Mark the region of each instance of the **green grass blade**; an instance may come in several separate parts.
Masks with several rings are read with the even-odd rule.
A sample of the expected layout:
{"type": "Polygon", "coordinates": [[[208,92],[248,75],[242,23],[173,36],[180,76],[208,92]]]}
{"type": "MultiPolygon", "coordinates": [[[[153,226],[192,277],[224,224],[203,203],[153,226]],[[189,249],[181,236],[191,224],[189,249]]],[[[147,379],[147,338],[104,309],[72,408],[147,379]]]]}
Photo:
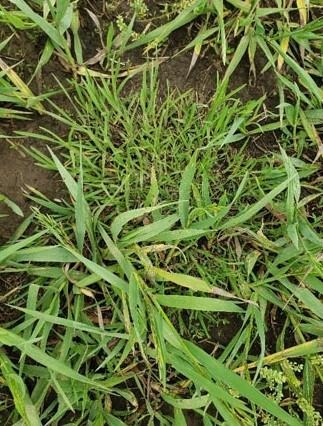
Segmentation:
{"type": "Polygon", "coordinates": [[[288,187],[289,183],[296,176],[292,176],[280,184],[252,206],[243,213],[229,220],[219,227],[220,230],[224,230],[240,225],[250,219],[268,204],[278,195],[282,192],[288,187]]]}
{"type": "Polygon", "coordinates": [[[208,283],[201,279],[187,275],[183,274],[175,273],[168,272],[159,268],[152,268],[148,271],[156,277],[154,278],[164,281],[169,281],[183,287],[189,288],[194,291],[201,291],[203,292],[212,293],[212,287],[208,283]]]}
{"type": "Polygon", "coordinates": [[[148,207],[132,210],[122,213],[116,217],[113,221],[111,225],[111,231],[113,239],[116,240],[118,236],[122,230],[125,225],[131,221],[137,218],[168,206],[171,204],[163,204],[165,205],[160,205],[152,207],[148,207]]]}
{"type": "Polygon", "coordinates": [[[176,295],[167,295],[155,294],[156,299],[160,305],[179,309],[192,310],[206,311],[211,312],[232,312],[241,313],[244,311],[237,304],[231,301],[225,301],[211,298],[203,297],[186,296],[176,295]]]}
{"type": "Polygon", "coordinates": [[[28,356],[36,362],[57,373],[90,386],[97,389],[105,390],[105,391],[109,390],[109,386],[108,381],[103,384],[88,378],[74,370],[60,361],[48,355],[36,346],[10,331],[2,328],[0,328],[0,342],[5,345],[11,347],[15,347],[20,350],[24,354],[28,356]]]}
{"type": "Polygon", "coordinates": [[[239,392],[239,394],[246,398],[272,415],[276,418],[281,420],[291,426],[301,426],[301,423],[281,408],[272,400],[264,395],[252,385],[238,375],[233,372],[222,364],[192,343],[188,342],[188,346],[193,354],[200,361],[210,374],[216,381],[220,381],[239,392]]]}
{"type": "Polygon", "coordinates": [[[5,381],[9,388],[14,400],[14,405],[21,417],[25,426],[41,426],[41,422],[36,408],[33,404],[31,400],[27,389],[21,377],[17,375],[12,366],[11,362],[7,356],[0,350],[0,366],[3,377],[5,381]]]}
{"type": "Polygon", "coordinates": [[[180,220],[183,228],[186,228],[188,225],[189,207],[189,203],[192,183],[196,170],[196,164],[197,154],[195,153],[192,157],[189,163],[184,170],[179,189],[179,203],[178,208],[180,220]]]}
{"type": "Polygon", "coordinates": [[[56,45],[59,46],[65,45],[65,41],[57,29],[43,18],[33,11],[29,5],[23,0],[10,0],[11,3],[15,5],[33,22],[41,28],[56,45]]]}
{"type": "Polygon", "coordinates": [[[0,247],[0,263],[1,263],[6,259],[11,256],[15,254],[25,247],[30,245],[37,240],[47,232],[45,231],[41,231],[41,232],[34,234],[34,235],[14,244],[9,245],[8,247],[4,246],[5,247],[0,247]]]}

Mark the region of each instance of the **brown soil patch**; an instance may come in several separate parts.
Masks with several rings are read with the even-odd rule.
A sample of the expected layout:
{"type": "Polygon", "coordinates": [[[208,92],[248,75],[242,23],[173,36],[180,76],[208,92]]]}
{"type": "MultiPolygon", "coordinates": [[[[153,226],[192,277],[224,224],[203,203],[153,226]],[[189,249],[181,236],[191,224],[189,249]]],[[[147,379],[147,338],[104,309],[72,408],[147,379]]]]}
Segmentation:
{"type": "Polygon", "coordinates": [[[19,294],[25,278],[24,274],[12,274],[6,273],[4,274],[0,274],[0,324],[2,324],[15,319],[19,316],[19,311],[15,309],[8,306],[19,294]]]}
{"type": "MultiPolygon", "coordinates": [[[[27,216],[31,202],[26,197],[23,191],[27,190],[27,186],[30,186],[50,197],[56,198],[59,194],[59,190],[60,186],[57,177],[50,172],[37,166],[30,157],[25,154],[18,147],[9,143],[6,139],[0,139],[0,157],[1,161],[0,174],[0,194],[3,194],[18,205],[27,216]]],[[[0,217],[0,243],[2,243],[10,237],[21,221],[21,217],[16,215],[4,204],[0,202],[0,215],[7,215],[4,217],[0,217]]],[[[22,127],[27,131],[37,131],[39,124],[36,119],[33,123],[24,122],[22,127]]],[[[13,126],[18,129],[17,123],[10,123],[9,127],[13,126]]],[[[3,127],[2,133],[5,134],[5,127],[3,127]]],[[[29,143],[25,139],[24,144],[29,143]]]]}

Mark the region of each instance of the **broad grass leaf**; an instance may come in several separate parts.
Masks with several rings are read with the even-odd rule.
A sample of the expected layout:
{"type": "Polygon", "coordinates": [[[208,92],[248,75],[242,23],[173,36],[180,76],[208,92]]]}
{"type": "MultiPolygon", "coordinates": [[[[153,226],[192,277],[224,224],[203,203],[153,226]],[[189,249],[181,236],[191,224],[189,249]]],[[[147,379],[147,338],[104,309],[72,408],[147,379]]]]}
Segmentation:
{"type": "MultiPolygon", "coordinates": [[[[125,423],[118,418],[111,414],[105,414],[105,418],[107,421],[109,426],[127,426],[126,423],[125,423]]],[[[103,422],[102,425],[104,424],[103,422]]]]}
{"type": "Polygon", "coordinates": [[[289,280],[281,271],[281,270],[272,264],[268,264],[268,269],[274,277],[276,277],[279,282],[286,288],[290,291],[292,296],[294,296],[299,300],[300,304],[303,304],[308,310],[312,312],[320,318],[323,319],[323,304],[309,289],[292,284],[289,280]]]}
{"type": "Polygon", "coordinates": [[[15,203],[5,196],[4,197],[1,193],[0,195],[0,202],[4,202],[12,211],[13,212],[17,215],[21,217],[24,217],[24,214],[20,207],[15,203]]]}
{"type": "Polygon", "coordinates": [[[156,206],[158,201],[159,191],[158,181],[156,175],[155,167],[153,165],[151,169],[150,188],[145,201],[145,207],[154,206],[156,206]]]}
{"type": "Polygon", "coordinates": [[[160,205],[152,207],[146,207],[132,210],[122,213],[116,217],[113,221],[111,225],[111,233],[114,240],[116,240],[122,229],[127,223],[135,219],[144,215],[171,205],[172,204],[163,204],[165,205],[160,205]]]}
{"type": "Polygon", "coordinates": [[[174,424],[177,426],[187,426],[186,420],[182,410],[178,408],[175,408],[174,413],[174,424]]]}
{"type": "Polygon", "coordinates": [[[49,262],[58,263],[73,263],[79,261],[76,257],[63,247],[59,246],[37,246],[29,248],[20,250],[14,256],[15,261],[20,262],[40,262],[45,263],[49,262]]]}
{"type": "Polygon", "coordinates": [[[157,239],[160,234],[172,228],[178,220],[179,218],[178,214],[173,214],[150,224],[138,228],[130,232],[122,238],[121,242],[122,246],[127,246],[135,244],[149,240],[157,239]]]}
{"type": "MultiPolygon", "coordinates": [[[[171,231],[166,231],[159,234],[158,235],[158,241],[161,243],[165,243],[177,241],[189,240],[198,238],[204,235],[208,235],[211,231],[207,229],[195,229],[189,228],[191,229],[183,229],[171,231]]],[[[154,237],[150,240],[154,241],[154,237]]]]}
{"type": "Polygon", "coordinates": [[[226,62],[227,47],[226,42],[226,35],[225,28],[224,15],[223,0],[212,0],[211,2],[214,6],[216,10],[218,17],[220,30],[221,40],[222,56],[223,64],[227,63],[226,62]]]}
{"type": "Polygon", "coordinates": [[[16,409],[20,415],[22,419],[25,426],[41,426],[41,422],[36,408],[32,402],[29,395],[28,391],[21,377],[15,372],[9,359],[2,350],[0,353],[0,366],[3,377],[5,381],[9,388],[14,400],[14,404],[16,409]]]}
{"type": "Polygon", "coordinates": [[[161,312],[156,309],[150,307],[147,309],[147,313],[150,319],[150,324],[152,336],[154,342],[155,348],[157,354],[159,374],[160,380],[166,390],[167,380],[167,374],[166,357],[167,351],[165,339],[164,334],[164,323],[163,318],[161,312]]]}
{"type": "Polygon", "coordinates": [[[202,408],[209,404],[210,402],[210,396],[208,395],[199,396],[192,398],[183,399],[179,398],[176,398],[171,395],[167,393],[162,393],[162,398],[170,405],[174,407],[182,409],[191,410],[202,408]]]}
{"type": "Polygon", "coordinates": [[[316,291],[322,295],[323,295],[323,281],[318,277],[314,275],[309,274],[304,277],[303,281],[305,285],[316,291]]]}
{"type": "Polygon", "coordinates": [[[228,424],[238,426],[241,424],[228,409],[223,407],[223,402],[225,402],[232,407],[238,408],[242,410],[245,408],[242,403],[238,399],[234,398],[224,389],[217,384],[216,384],[209,378],[199,372],[195,369],[188,363],[182,358],[173,353],[170,353],[168,361],[174,368],[186,377],[194,382],[195,386],[199,388],[205,389],[209,394],[210,398],[223,417],[228,421],[228,424]]]}
{"type": "MultiPolygon", "coordinates": [[[[322,322],[316,323],[314,324],[312,320],[311,323],[305,323],[300,324],[300,328],[303,332],[323,338],[323,324],[322,322]]],[[[322,349],[323,347],[323,340],[322,342],[322,349]]]]}
{"type": "Polygon", "coordinates": [[[323,240],[320,236],[314,229],[313,227],[306,218],[299,215],[298,218],[298,224],[299,230],[303,237],[313,243],[319,247],[323,248],[323,240]]]}
{"type": "Polygon", "coordinates": [[[296,214],[298,204],[300,199],[301,191],[300,177],[290,157],[288,157],[284,149],[280,147],[282,158],[289,182],[287,190],[287,196],[286,205],[288,224],[287,231],[290,238],[297,249],[298,247],[298,241],[297,228],[294,222],[296,214]]]}
{"type": "Polygon", "coordinates": [[[155,296],[159,304],[163,306],[171,307],[179,309],[192,310],[204,311],[215,312],[233,312],[240,313],[245,312],[237,304],[231,301],[225,301],[209,297],[181,296],[183,295],[168,295],[156,294],[155,296]]]}
{"type": "Polygon", "coordinates": [[[253,250],[252,252],[247,255],[245,260],[247,272],[247,276],[249,277],[253,270],[256,264],[259,257],[260,255],[261,257],[261,252],[257,250],[253,250]]]}
{"type": "Polygon", "coordinates": [[[0,247],[0,263],[7,259],[9,257],[19,252],[19,250],[23,249],[25,247],[30,245],[37,240],[46,233],[46,231],[42,231],[38,233],[37,233],[32,236],[25,239],[14,244],[12,244],[8,246],[0,247]]]}
{"type": "Polygon", "coordinates": [[[229,205],[225,205],[217,212],[215,216],[198,222],[197,223],[193,223],[191,227],[194,229],[199,229],[201,230],[216,226],[216,224],[222,220],[229,212],[233,206],[235,204],[242,194],[249,177],[249,173],[247,172],[240,183],[238,188],[232,200],[229,205]]]}
{"type": "Polygon", "coordinates": [[[296,223],[292,223],[287,225],[287,234],[296,249],[299,249],[299,238],[297,230],[298,228],[298,224],[296,223]]]}
{"type": "Polygon", "coordinates": [[[270,42],[275,49],[284,59],[286,64],[296,73],[299,78],[299,80],[305,88],[311,92],[312,96],[316,97],[319,102],[322,102],[322,91],[317,85],[309,73],[293,59],[283,51],[280,47],[276,42],[272,40],[270,42]]]}
{"type": "Polygon", "coordinates": [[[307,21],[307,4],[309,7],[309,3],[305,0],[296,0],[297,7],[299,12],[301,26],[302,26],[306,25],[307,21]]]}
{"type": "Polygon", "coordinates": [[[153,30],[147,34],[142,35],[139,39],[133,42],[127,46],[125,50],[134,49],[141,46],[152,43],[155,45],[165,40],[171,33],[194,20],[198,15],[205,13],[205,9],[200,7],[201,8],[196,8],[198,2],[194,2],[192,5],[184,9],[176,18],[169,22],[153,30]]]}
{"type": "Polygon", "coordinates": [[[149,273],[154,274],[155,278],[163,281],[168,281],[178,285],[182,287],[189,288],[194,291],[200,291],[210,293],[212,293],[212,287],[206,282],[202,279],[187,275],[178,273],[174,273],[168,272],[159,268],[154,267],[149,269],[149,273]]]}
{"type": "Polygon", "coordinates": [[[266,311],[266,304],[262,303],[262,309],[259,309],[251,305],[247,308],[252,311],[253,318],[254,317],[258,335],[260,340],[260,351],[256,373],[253,379],[254,384],[255,383],[261,368],[263,364],[263,360],[265,355],[266,347],[265,321],[264,314],[266,311]]]}
{"type": "Polygon", "coordinates": [[[148,363],[145,350],[146,348],[145,341],[146,343],[147,323],[147,319],[146,306],[142,297],[141,284],[140,277],[135,273],[133,273],[130,278],[129,283],[129,290],[128,294],[129,306],[129,310],[131,315],[133,328],[136,336],[136,340],[140,348],[142,356],[148,363]]]}
{"type": "Polygon", "coordinates": [[[41,28],[54,43],[59,47],[66,44],[64,39],[58,30],[45,19],[33,11],[29,5],[23,0],[10,0],[11,3],[15,5],[32,21],[41,28]]]}
{"type": "MultiPolygon", "coordinates": [[[[270,365],[281,362],[290,358],[294,358],[305,357],[323,352],[323,338],[319,338],[301,344],[290,347],[283,350],[267,356],[263,358],[263,365],[270,365]]],[[[235,372],[240,373],[247,369],[251,369],[257,367],[258,361],[239,367],[234,370],[235,372]]],[[[303,329],[303,324],[301,324],[301,328],[303,329]]]]}
{"type": "Polygon", "coordinates": [[[248,48],[249,42],[249,35],[244,35],[241,39],[238,45],[235,50],[235,52],[226,71],[224,76],[224,80],[228,80],[235,70],[239,64],[242,58],[246,52],[248,48]]]}
{"type": "Polygon", "coordinates": [[[129,279],[135,270],[131,263],[125,257],[121,251],[119,249],[116,244],[114,244],[112,240],[104,229],[102,225],[99,225],[99,230],[103,239],[107,246],[110,252],[114,258],[118,263],[122,270],[128,278],[129,279]]]}

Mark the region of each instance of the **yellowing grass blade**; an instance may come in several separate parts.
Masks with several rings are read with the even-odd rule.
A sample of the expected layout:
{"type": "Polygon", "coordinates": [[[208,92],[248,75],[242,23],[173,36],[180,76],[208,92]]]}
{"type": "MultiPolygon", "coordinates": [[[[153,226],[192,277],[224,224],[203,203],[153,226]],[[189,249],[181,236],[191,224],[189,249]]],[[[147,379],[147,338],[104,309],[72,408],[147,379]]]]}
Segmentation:
{"type": "Polygon", "coordinates": [[[297,7],[299,12],[300,20],[301,25],[304,26],[307,22],[307,11],[306,0],[296,0],[297,7]]]}
{"type": "MultiPolygon", "coordinates": [[[[290,37],[284,37],[283,38],[281,41],[280,47],[282,51],[286,54],[288,50],[290,37]]],[[[284,57],[280,54],[279,54],[277,62],[277,70],[280,71],[281,71],[282,67],[284,63],[284,57]]]]}
{"type": "Polygon", "coordinates": [[[200,54],[202,45],[201,44],[197,44],[194,49],[190,65],[189,69],[187,73],[186,78],[188,78],[191,72],[194,67],[195,66],[200,54]]]}
{"type": "MultiPolygon", "coordinates": [[[[289,358],[306,356],[318,353],[323,352],[323,338],[319,338],[314,340],[298,345],[288,348],[274,354],[269,355],[263,358],[263,365],[268,365],[283,361],[289,358]]],[[[252,369],[257,367],[259,361],[256,361],[239,367],[234,370],[236,373],[240,373],[248,369],[252,369]]]]}
{"type": "MultiPolygon", "coordinates": [[[[6,75],[17,89],[19,90],[21,96],[24,100],[28,100],[30,98],[35,98],[35,96],[28,86],[24,83],[16,72],[10,67],[0,58],[0,68],[4,71],[6,75]]],[[[33,108],[37,110],[39,113],[43,113],[45,111],[43,106],[39,101],[35,103],[33,108]]]]}
{"type": "MultiPolygon", "coordinates": [[[[123,78],[128,77],[132,77],[137,74],[143,72],[161,64],[167,59],[163,58],[159,58],[159,59],[140,65],[128,68],[128,69],[120,73],[119,73],[118,77],[123,78]]],[[[77,67],[76,74],[83,76],[88,76],[96,78],[111,79],[113,75],[109,74],[103,73],[102,72],[90,69],[84,65],[77,67]]]]}
{"type": "Polygon", "coordinates": [[[300,113],[300,117],[304,128],[308,136],[318,147],[318,151],[314,160],[313,163],[317,162],[318,159],[322,156],[323,156],[323,143],[318,132],[317,131],[314,125],[310,122],[306,116],[306,114],[301,109],[300,113]]]}
{"type": "Polygon", "coordinates": [[[198,291],[212,294],[218,296],[242,301],[246,303],[252,304],[258,306],[255,302],[248,300],[240,298],[218,287],[212,286],[207,282],[202,279],[192,276],[184,274],[179,273],[175,273],[169,272],[159,268],[153,267],[148,271],[152,276],[161,281],[168,281],[178,285],[182,287],[188,288],[194,291],[198,291]]]}

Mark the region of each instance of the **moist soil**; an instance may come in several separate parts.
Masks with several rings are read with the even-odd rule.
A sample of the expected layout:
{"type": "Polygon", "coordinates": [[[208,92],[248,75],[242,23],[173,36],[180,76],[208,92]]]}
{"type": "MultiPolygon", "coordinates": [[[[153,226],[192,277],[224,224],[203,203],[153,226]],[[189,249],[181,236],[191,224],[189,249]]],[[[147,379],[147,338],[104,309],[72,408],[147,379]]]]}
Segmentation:
{"type": "MultiPolygon", "coordinates": [[[[28,138],[12,138],[16,131],[39,132],[43,126],[64,138],[66,129],[48,116],[34,113],[27,121],[6,120],[0,121],[0,192],[19,205],[26,217],[30,211],[31,203],[26,196],[29,186],[33,187],[50,198],[59,198],[64,196],[59,178],[51,172],[38,167],[30,156],[21,149],[22,144],[28,147],[35,146],[39,149],[46,151],[47,147],[28,138]]],[[[180,53],[192,38],[193,28],[187,27],[173,33],[163,50],[168,58],[160,65],[159,74],[160,97],[166,96],[168,88],[183,91],[192,90],[200,102],[207,103],[214,94],[217,77],[223,75],[224,69],[222,61],[211,48],[202,53],[192,71],[188,73],[192,59],[192,51],[180,53]]],[[[271,71],[261,72],[265,64],[265,59],[258,54],[256,58],[257,81],[250,71],[250,65],[247,57],[243,58],[232,79],[231,90],[243,86],[238,96],[244,102],[264,96],[267,110],[274,110],[278,102],[275,77],[271,71]]],[[[115,6],[106,6],[107,2],[101,0],[91,1],[84,0],[79,3],[81,14],[81,34],[85,60],[94,56],[101,47],[98,31],[88,13],[87,8],[96,14],[104,31],[110,21],[123,12],[128,12],[124,1],[115,6]]],[[[20,62],[16,70],[24,81],[28,81],[34,70],[46,40],[42,34],[33,34],[32,38],[28,32],[17,31],[6,51],[2,52],[4,60],[10,65],[20,62]]],[[[54,76],[65,86],[70,75],[64,68],[57,58],[53,58],[42,70],[42,74],[37,76],[31,83],[31,89],[38,94],[56,87],[57,83],[54,76]]],[[[0,245],[9,240],[22,219],[10,211],[4,204],[0,202],[0,245]]],[[[240,325],[233,317],[228,318],[228,325],[211,330],[212,339],[220,345],[226,345],[239,329],[240,325]]],[[[277,135],[269,133],[252,141],[249,149],[252,155],[266,154],[275,148],[277,135]]],[[[0,284],[7,290],[15,289],[21,282],[21,277],[10,277],[6,275],[0,276],[0,284]]],[[[146,60],[140,49],[128,56],[129,65],[138,65],[146,60]]],[[[0,322],[3,323],[12,320],[12,311],[1,310],[0,322]]],[[[152,14],[159,15],[161,6],[156,6],[156,2],[150,2],[150,10],[152,14]]],[[[135,90],[140,84],[140,77],[136,77],[128,90],[135,90]]],[[[65,103],[65,98],[59,95],[52,99],[62,107],[65,103]]],[[[9,35],[8,29],[0,27],[0,41],[9,35]]],[[[198,425],[195,416],[187,419],[189,425],[198,425]]],[[[274,348],[277,336],[273,333],[270,347],[274,348]]],[[[323,392],[320,387],[317,393],[323,392]]]]}

